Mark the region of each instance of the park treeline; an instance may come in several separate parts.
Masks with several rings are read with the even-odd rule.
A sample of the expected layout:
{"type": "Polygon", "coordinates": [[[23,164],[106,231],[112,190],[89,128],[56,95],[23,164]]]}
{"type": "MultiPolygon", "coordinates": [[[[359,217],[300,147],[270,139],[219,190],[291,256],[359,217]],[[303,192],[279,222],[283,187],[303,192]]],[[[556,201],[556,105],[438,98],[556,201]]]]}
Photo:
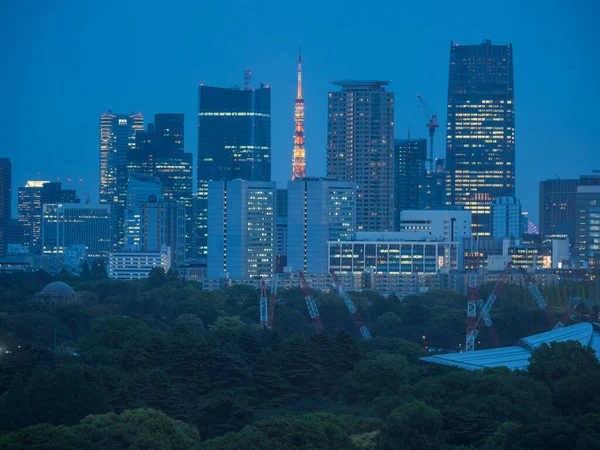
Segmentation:
{"type": "MultiPolygon", "coordinates": [[[[62,274],[57,277],[83,295],[83,305],[48,306],[33,300],[34,294],[56,279],[44,273],[0,274],[0,449],[193,449],[197,450],[258,449],[597,449],[600,442],[600,366],[593,351],[574,342],[557,343],[536,349],[527,373],[500,368],[472,372],[419,361],[429,351],[456,351],[464,344],[465,298],[451,292],[430,292],[418,297],[384,297],[369,291],[350,293],[374,339],[363,341],[341,298],[331,293],[315,292],[325,331],[315,336],[300,289],[280,290],[272,331],[258,326],[259,290],[249,286],[236,286],[204,293],[197,283],[182,281],[156,270],[147,281],[122,282],[106,279],[101,271],[85,271],[81,279],[62,274]]],[[[537,309],[525,288],[506,286],[491,314],[502,345],[511,345],[519,338],[551,329],[545,314],[537,309]]],[[[586,296],[590,288],[581,282],[543,291],[557,320],[563,315],[569,296],[586,296]]],[[[490,347],[487,335],[482,331],[477,348],[490,347]]],[[[493,287],[487,286],[480,291],[484,297],[493,287]]]]}

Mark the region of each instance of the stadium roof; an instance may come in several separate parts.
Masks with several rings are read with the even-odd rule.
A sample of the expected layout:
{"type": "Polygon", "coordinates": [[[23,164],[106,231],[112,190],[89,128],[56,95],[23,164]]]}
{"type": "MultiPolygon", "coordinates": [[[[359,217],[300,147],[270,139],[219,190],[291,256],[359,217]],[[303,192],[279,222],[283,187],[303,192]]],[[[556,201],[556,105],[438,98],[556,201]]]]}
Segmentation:
{"type": "Polygon", "coordinates": [[[544,343],[559,342],[574,340],[578,341],[584,346],[590,347],[596,352],[597,358],[600,353],[600,323],[580,323],[574,325],[527,337],[520,339],[515,346],[493,349],[459,353],[442,354],[419,358],[424,361],[459,367],[470,370],[504,366],[513,370],[518,369],[523,370],[527,368],[533,350],[544,343]]]}

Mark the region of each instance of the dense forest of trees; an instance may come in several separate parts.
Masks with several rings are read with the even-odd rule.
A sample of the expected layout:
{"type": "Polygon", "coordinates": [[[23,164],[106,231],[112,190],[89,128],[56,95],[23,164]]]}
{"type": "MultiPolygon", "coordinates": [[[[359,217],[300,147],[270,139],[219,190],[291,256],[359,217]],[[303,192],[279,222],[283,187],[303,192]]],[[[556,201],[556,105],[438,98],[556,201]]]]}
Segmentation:
{"type": "MultiPolygon", "coordinates": [[[[0,275],[0,449],[322,449],[596,449],[600,441],[600,366],[593,351],[574,342],[558,343],[535,350],[528,372],[513,372],[503,368],[473,372],[422,363],[418,359],[432,349],[457,350],[464,344],[465,298],[448,292],[435,292],[413,298],[383,297],[371,291],[351,294],[375,339],[362,341],[340,297],[320,292],[316,294],[326,332],[315,335],[299,288],[282,291],[277,305],[273,330],[262,330],[258,324],[258,291],[245,285],[211,292],[156,271],[148,280],[128,283],[109,280],[93,269],[85,271],[81,279],[58,276],[84,295],[84,305],[51,307],[32,300],[34,294],[54,279],[45,273],[0,275]]],[[[510,345],[521,337],[548,330],[548,321],[523,288],[507,286],[491,315],[503,345],[510,345]]],[[[584,293],[588,286],[575,284],[544,292],[557,318],[561,316],[569,296],[584,293]]],[[[490,346],[482,332],[478,348],[490,346]]]]}

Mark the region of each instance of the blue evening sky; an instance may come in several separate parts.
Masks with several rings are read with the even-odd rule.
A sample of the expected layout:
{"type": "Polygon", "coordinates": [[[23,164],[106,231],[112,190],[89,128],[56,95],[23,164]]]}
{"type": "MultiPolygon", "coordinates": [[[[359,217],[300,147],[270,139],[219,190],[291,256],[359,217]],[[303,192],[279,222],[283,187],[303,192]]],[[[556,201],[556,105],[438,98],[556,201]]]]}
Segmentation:
{"type": "MultiPolygon", "coordinates": [[[[13,162],[13,190],[28,179],[84,179],[84,188],[97,200],[99,155],[99,115],[111,106],[114,112],[140,111],[151,121],[155,112],[183,112],[186,116],[186,151],[196,154],[197,87],[199,83],[227,87],[243,83],[243,70],[251,68],[255,85],[262,81],[272,87],[272,133],[273,179],[283,185],[290,176],[293,141],[297,43],[302,40],[306,113],[307,172],[312,176],[325,175],[326,116],[327,92],[333,88],[328,81],[338,79],[391,79],[396,98],[396,137],[404,137],[410,124],[413,137],[426,137],[425,113],[417,107],[416,95],[420,92],[445,125],[448,68],[450,40],[469,45],[487,38],[498,44],[513,43],[515,59],[517,194],[536,223],[538,215],[538,184],[541,179],[575,177],[600,167],[598,128],[600,35],[597,22],[600,8],[595,1],[380,1],[237,1],[169,1],[3,0],[0,5],[1,92],[0,127],[2,134],[0,154],[13,162]]],[[[438,130],[435,157],[445,156],[444,128],[438,130]]],[[[79,180],[71,185],[80,190],[79,180]]]]}

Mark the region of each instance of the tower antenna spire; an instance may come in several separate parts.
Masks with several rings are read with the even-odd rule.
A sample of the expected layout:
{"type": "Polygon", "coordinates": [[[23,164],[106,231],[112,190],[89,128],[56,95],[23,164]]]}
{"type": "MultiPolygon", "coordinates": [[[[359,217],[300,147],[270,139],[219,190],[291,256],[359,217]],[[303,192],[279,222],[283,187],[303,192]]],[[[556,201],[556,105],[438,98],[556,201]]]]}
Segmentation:
{"type": "Polygon", "coordinates": [[[302,69],[301,44],[299,41],[298,54],[297,97],[295,103],[295,131],[293,157],[293,167],[292,180],[306,177],[306,167],[304,143],[304,128],[303,124],[304,120],[304,103],[302,89],[302,69]]]}

